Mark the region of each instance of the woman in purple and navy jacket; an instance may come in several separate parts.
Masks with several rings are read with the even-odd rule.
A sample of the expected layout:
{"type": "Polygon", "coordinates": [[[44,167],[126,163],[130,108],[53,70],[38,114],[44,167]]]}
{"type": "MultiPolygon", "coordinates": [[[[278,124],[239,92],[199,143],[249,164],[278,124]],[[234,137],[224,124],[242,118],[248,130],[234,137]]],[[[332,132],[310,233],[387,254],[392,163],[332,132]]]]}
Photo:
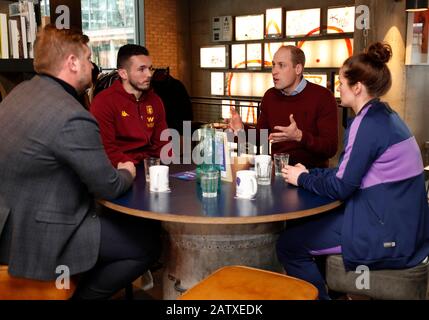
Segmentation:
{"type": "Polygon", "coordinates": [[[294,276],[311,282],[319,289],[319,299],[329,299],[324,280],[313,259],[315,255],[341,253],[347,270],[355,270],[358,265],[365,265],[372,269],[397,269],[413,267],[423,261],[429,255],[429,211],[424,180],[423,165],[419,148],[414,137],[395,111],[379,99],[390,89],[392,81],[390,72],[386,64],[393,54],[390,45],[383,43],[375,43],[370,46],[366,52],[352,56],[345,61],[340,71],[340,83],[341,105],[352,108],[356,116],[349,124],[344,137],[345,148],[342,153],[337,168],[307,170],[303,165],[289,166],[283,169],[283,176],[287,182],[318,194],[343,201],[344,205],[338,210],[316,217],[308,222],[286,229],[279,239],[277,245],[277,254],[288,275],[294,276]]]}

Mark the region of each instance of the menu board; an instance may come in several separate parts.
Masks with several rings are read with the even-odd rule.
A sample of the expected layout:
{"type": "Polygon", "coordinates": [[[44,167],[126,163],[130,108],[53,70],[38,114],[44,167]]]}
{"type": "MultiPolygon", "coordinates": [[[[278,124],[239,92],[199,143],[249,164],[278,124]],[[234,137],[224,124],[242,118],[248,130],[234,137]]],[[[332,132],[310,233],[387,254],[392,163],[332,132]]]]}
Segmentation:
{"type": "Polygon", "coordinates": [[[260,15],[237,16],[235,20],[235,37],[237,41],[250,40],[260,40],[264,38],[264,15],[262,14],[260,15]]]}
{"type": "Polygon", "coordinates": [[[354,32],[355,16],[355,7],[354,6],[350,7],[328,8],[327,13],[327,22],[328,28],[327,32],[330,33],[354,32]]]}
{"type": "Polygon", "coordinates": [[[305,36],[310,34],[315,35],[320,33],[320,28],[321,10],[322,9],[318,8],[313,9],[286,11],[286,36],[292,37],[297,36],[305,36]]]}
{"type": "Polygon", "coordinates": [[[226,46],[223,45],[221,46],[204,47],[200,48],[200,58],[201,68],[225,68],[227,67],[226,58],[226,46]]]}

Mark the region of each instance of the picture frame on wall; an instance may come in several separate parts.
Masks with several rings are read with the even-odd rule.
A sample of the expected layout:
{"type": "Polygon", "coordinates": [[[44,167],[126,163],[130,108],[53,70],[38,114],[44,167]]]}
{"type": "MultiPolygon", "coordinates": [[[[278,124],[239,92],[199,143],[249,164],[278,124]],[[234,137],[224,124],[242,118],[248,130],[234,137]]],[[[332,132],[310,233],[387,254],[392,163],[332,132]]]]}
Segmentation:
{"type": "Polygon", "coordinates": [[[246,44],[242,43],[244,44],[232,44],[231,47],[231,68],[234,69],[245,69],[246,67],[246,44]]]}
{"type": "Polygon", "coordinates": [[[225,84],[224,80],[225,76],[223,72],[211,72],[211,95],[217,95],[221,96],[225,94],[225,84]]]}
{"type": "Polygon", "coordinates": [[[212,17],[212,40],[213,42],[224,41],[232,41],[233,39],[233,17],[231,16],[220,16],[216,17],[212,17]]]}
{"type": "Polygon", "coordinates": [[[307,41],[299,41],[300,48],[304,51],[306,59],[305,68],[340,68],[345,60],[353,54],[353,38],[346,38],[342,39],[317,40],[307,41]]]}
{"type": "Polygon", "coordinates": [[[322,86],[326,88],[328,87],[328,75],[325,73],[312,73],[304,72],[304,78],[308,81],[315,84],[322,86]]]}
{"type": "Polygon", "coordinates": [[[224,99],[226,100],[222,100],[221,105],[221,113],[222,113],[221,117],[225,120],[230,119],[232,115],[231,112],[232,109],[235,110],[235,100],[228,100],[224,99]]]}
{"type": "Polygon", "coordinates": [[[262,47],[261,43],[250,43],[246,44],[246,54],[247,60],[246,58],[247,69],[261,69],[262,65],[262,47]]]}
{"type": "Polygon", "coordinates": [[[235,41],[258,40],[262,40],[264,37],[264,13],[259,15],[237,16],[235,19],[235,41]]]}
{"type": "Polygon", "coordinates": [[[320,34],[321,18],[321,8],[315,8],[311,9],[297,10],[286,11],[286,37],[300,37],[307,36],[316,35],[320,34]]]}
{"type": "Polygon", "coordinates": [[[340,97],[340,93],[336,90],[339,88],[340,82],[339,78],[339,74],[335,73],[333,75],[333,89],[332,89],[334,93],[335,98],[339,99],[340,97]]]}
{"type": "Polygon", "coordinates": [[[231,96],[244,97],[262,97],[269,88],[273,87],[273,83],[272,76],[271,72],[230,72],[225,74],[227,79],[226,83],[227,87],[226,89],[227,95],[231,96]]]}
{"type": "Polygon", "coordinates": [[[274,38],[281,38],[283,35],[283,8],[278,8],[266,9],[265,20],[265,38],[271,39],[274,38]]]}
{"type": "Polygon", "coordinates": [[[328,8],[327,13],[327,34],[340,33],[350,33],[354,32],[355,26],[355,6],[350,6],[348,7],[332,7],[328,8]]]}
{"type": "Polygon", "coordinates": [[[227,45],[217,45],[215,46],[206,46],[200,48],[200,68],[217,68],[224,69],[228,67],[227,60],[227,45]]]}
{"type": "Polygon", "coordinates": [[[240,107],[239,107],[241,119],[242,118],[243,123],[255,125],[257,124],[257,104],[253,102],[244,101],[240,101],[240,107]]]}

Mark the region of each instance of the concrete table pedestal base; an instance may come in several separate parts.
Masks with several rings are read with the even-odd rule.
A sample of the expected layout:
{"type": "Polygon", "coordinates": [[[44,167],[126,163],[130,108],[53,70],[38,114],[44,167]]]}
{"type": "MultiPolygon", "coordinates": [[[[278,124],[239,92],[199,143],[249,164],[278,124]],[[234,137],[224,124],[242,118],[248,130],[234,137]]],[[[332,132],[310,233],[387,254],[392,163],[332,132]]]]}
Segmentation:
{"type": "Polygon", "coordinates": [[[256,224],[219,225],[215,224],[188,224],[163,222],[163,227],[168,233],[165,245],[165,269],[163,277],[163,299],[176,299],[182,291],[189,289],[214,271],[224,266],[231,265],[242,265],[274,271],[282,272],[282,268],[276,257],[275,247],[277,239],[284,226],[285,222],[279,222],[256,224]]]}

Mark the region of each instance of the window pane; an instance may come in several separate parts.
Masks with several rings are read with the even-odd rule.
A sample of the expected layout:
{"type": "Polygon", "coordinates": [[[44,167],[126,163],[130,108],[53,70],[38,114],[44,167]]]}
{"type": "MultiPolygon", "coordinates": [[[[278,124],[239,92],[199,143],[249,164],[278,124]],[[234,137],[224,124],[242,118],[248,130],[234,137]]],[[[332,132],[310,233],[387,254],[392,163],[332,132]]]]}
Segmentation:
{"type": "Polygon", "coordinates": [[[42,0],[40,1],[41,9],[41,15],[44,16],[50,16],[49,1],[50,0],[42,0]]]}
{"type": "Polygon", "coordinates": [[[82,18],[82,28],[84,33],[89,36],[90,40],[89,45],[92,51],[92,59],[96,64],[104,69],[109,68],[116,68],[116,57],[118,49],[123,45],[130,43],[136,43],[135,26],[136,20],[136,16],[134,4],[134,0],[81,0],[82,18]]]}

